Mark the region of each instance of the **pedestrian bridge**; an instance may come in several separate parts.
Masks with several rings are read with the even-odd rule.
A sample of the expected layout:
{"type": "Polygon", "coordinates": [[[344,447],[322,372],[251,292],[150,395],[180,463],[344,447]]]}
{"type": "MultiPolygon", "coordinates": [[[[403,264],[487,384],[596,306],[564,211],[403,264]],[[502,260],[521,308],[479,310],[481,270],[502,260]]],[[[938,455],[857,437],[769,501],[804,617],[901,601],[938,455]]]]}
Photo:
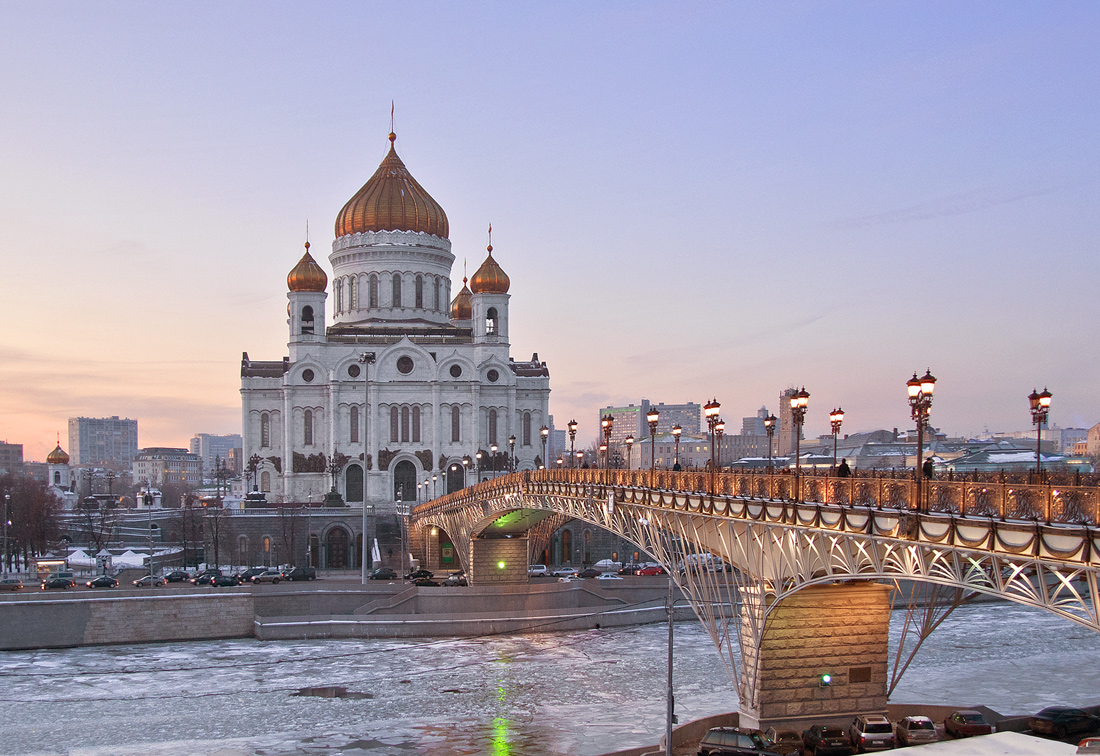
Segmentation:
{"type": "Polygon", "coordinates": [[[584,520],[626,538],[662,564],[688,600],[719,650],[739,693],[743,722],[780,723],[884,709],[887,697],[926,636],[958,605],[984,594],[1040,608],[1100,632],[1100,530],[1100,491],[1093,487],[968,480],[923,481],[924,502],[917,502],[914,480],[884,475],[841,478],[780,473],[589,470],[543,470],[517,473],[473,486],[418,506],[411,517],[414,530],[436,527],[447,534],[472,582],[524,582],[530,550],[568,519],[584,520]],[[890,608],[899,595],[908,596],[905,630],[890,672],[887,639],[890,608]]]}

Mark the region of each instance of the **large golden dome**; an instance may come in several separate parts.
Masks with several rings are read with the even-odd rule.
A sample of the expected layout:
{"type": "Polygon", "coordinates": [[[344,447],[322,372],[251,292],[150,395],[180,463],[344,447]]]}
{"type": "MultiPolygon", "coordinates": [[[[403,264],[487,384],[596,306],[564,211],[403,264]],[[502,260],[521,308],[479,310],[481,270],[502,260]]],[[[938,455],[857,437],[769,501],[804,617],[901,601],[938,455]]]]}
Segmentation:
{"type": "Polygon", "coordinates": [[[492,256],[492,245],[487,246],[488,256],[470,280],[470,289],[474,294],[485,293],[492,293],[503,294],[508,292],[510,285],[510,279],[492,256]]]}
{"type": "Polygon", "coordinates": [[[463,277],[463,286],[461,290],[451,303],[450,314],[450,319],[462,321],[472,319],[472,293],[467,285],[468,278],[463,277]]]}
{"type": "Polygon", "coordinates": [[[290,291],[297,292],[325,292],[327,285],[327,276],[323,270],[309,253],[310,244],[306,241],[305,246],[306,252],[287,277],[287,284],[290,291]]]}
{"type": "Polygon", "coordinates": [[[448,220],[442,208],[415,180],[396,153],[394,146],[395,134],[389,133],[391,148],[374,174],[340,211],[335,222],[335,234],[337,238],[345,235],[370,231],[411,231],[428,233],[446,239],[449,232],[448,220]]]}
{"type": "Polygon", "coordinates": [[[66,465],[69,463],[70,459],[69,455],[62,449],[58,443],[54,450],[50,452],[46,459],[47,464],[56,465],[66,465]]]}

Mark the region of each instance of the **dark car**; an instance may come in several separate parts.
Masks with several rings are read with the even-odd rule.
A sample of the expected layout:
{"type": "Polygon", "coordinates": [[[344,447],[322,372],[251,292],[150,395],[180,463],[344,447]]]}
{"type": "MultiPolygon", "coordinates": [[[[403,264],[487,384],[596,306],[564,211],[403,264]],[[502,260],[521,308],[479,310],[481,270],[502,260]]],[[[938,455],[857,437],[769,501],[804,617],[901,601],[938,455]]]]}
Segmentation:
{"type": "Polygon", "coordinates": [[[718,727],[709,729],[700,742],[698,752],[699,756],[776,756],[775,752],[771,751],[767,740],[756,730],[734,727],[718,727]]]}
{"type": "Polygon", "coordinates": [[[852,750],[848,736],[841,728],[829,725],[814,725],[802,733],[802,737],[805,751],[816,756],[851,756],[852,750]]]}
{"type": "Polygon", "coordinates": [[[428,577],[422,577],[420,578],[416,578],[413,582],[415,586],[422,587],[439,587],[441,584],[428,577]]]}
{"type": "Polygon", "coordinates": [[[119,584],[118,580],[108,575],[102,575],[94,579],[86,582],[85,585],[90,588],[116,588],[119,584]]]}
{"type": "Polygon", "coordinates": [[[369,579],[374,580],[392,580],[397,579],[398,575],[393,569],[387,567],[383,567],[375,570],[370,574],[369,579]]]}
{"type": "Polygon", "coordinates": [[[67,589],[75,586],[75,581],[69,578],[59,577],[55,576],[42,581],[41,585],[41,589],[67,589]]]}
{"type": "Polygon", "coordinates": [[[774,728],[770,728],[765,732],[765,737],[769,743],[769,749],[782,756],[788,756],[801,755],[803,751],[803,745],[801,735],[797,731],[787,730],[777,730],[774,728]]]}
{"type": "Polygon", "coordinates": [[[1045,708],[1028,719],[1029,727],[1033,732],[1052,736],[1058,738],[1063,738],[1070,734],[1081,733],[1087,733],[1100,728],[1100,718],[1075,708],[1054,706],[1045,708]]]}
{"type": "Polygon", "coordinates": [[[213,577],[220,574],[220,570],[208,569],[197,574],[188,581],[194,585],[210,585],[213,577]]]}
{"type": "Polygon", "coordinates": [[[583,578],[592,578],[596,577],[602,573],[602,571],[591,567],[583,570],[578,573],[578,577],[583,578]]]}
{"type": "Polygon", "coordinates": [[[217,587],[231,587],[240,585],[240,581],[237,576],[219,575],[215,575],[211,580],[210,585],[217,587]]]}
{"type": "Polygon", "coordinates": [[[431,579],[435,574],[426,569],[422,568],[410,573],[406,577],[411,580],[416,580],[422,578],[431,579]]]}
{"type": "Polygon", "coordinates": [[[267,569],[266,567],[254,567],[239,572],[234,575],[237,579],[239,583],[251,582],[253,576],[264,573],[267,569]]]}
{"type": "Polygon", "coordinates": [[[291,581],[302,581],[315,580],[317,577],[316,569],[312,567],[296,567],[283,574],[284,579],[291,581]]]}
{"type": "Polygon", "coordinates": [[[990,734],[992,730],[991,725],[987,723],[980,712],[972,710],[960,710],[952,713],[944,722],[945,732],[956,738],[990,734]]]}
{"type": "Polygon", "coordinates": [[[191,580],[191,575],[184,571],[173,571],[164,576],[167,583],[185,582],[191,580]]]}

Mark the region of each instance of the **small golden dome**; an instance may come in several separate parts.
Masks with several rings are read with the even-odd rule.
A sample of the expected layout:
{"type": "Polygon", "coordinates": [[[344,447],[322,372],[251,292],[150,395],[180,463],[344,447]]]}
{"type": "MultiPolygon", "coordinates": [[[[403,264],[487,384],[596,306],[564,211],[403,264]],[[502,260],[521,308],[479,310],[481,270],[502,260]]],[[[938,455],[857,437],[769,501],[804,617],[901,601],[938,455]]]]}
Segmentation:
{"type": "Polygon", "coordinates": [[[487,246],[488,256],[470,280],[470,286],[472,293],[478,294],[483,293],[492,293],[503,294],[508,292],[510,285],[510,279],[492,256],[492,245],[487,246]]]}
{"type": "Polygon", "coordinates": [[[423,232],[447,239],[449,231],[448,219],[442,208],[415,180],[396,153],[394,146],[395,134],[391,132],[389,136],[391,148],[374,174],[340,211],[335,222],[335,234],[338,238],[345,235],[370,231],[405,231],[423,232]]]}
{"type": "Polygon", "coordinates": [[[306,252],[300,260],[290,272],[287,278],[287,284],[290,291],[299,292],[325,292],[328,281],[327,276],[323,270],[309,253],[310,244],[306,241],[305,246],[306,252]]]}
{"type": "Polygon", "coordinates": [[[461,290],[451,303],[450,316],[451,320],[463,321],[472,319],[472,305],[471,298],[472,294],[467,285],[468,278],[463,277],[463,286],[461,290]]]}
{"type": "Polygon", "coordinates": [[[70,459],[69,455],[62,449],[58,443],[54,450],[47,456],[46,461],[48,464],[55,465],[66,465],[69,463],[70,459]]]}

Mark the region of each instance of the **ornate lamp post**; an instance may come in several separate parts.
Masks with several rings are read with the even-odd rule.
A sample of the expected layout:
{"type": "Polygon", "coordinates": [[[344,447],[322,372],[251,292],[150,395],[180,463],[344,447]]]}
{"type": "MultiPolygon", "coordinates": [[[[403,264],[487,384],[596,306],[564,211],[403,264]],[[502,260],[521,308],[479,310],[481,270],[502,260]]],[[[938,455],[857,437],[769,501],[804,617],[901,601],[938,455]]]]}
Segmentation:
{"type": "Polygon", "coordinates": [[[558,457],[556,461],[559,470],[561,470],[563,466],[564,461],[563,461],[562,457],[558,457]]]}
{"type": "Polygon", "coordinates": [[[515,451],[516,438],[514,434],[509,437],[508,441],[510,449],[510,467],[509,472],[515,472],[516,468],[515,451]]]}
{"type": "Polygon", "coordinates": [[[610,414],[602,417],[600,422],[604,441],[603,447],[604,455],[604,468],[610,470],[610,440],[614,419],[610,414]]]}
{"type": "Polygon", "coordinates": [[[724,432],[725,423],[720,417],[715,424],[716,452],[716,458],[717,462],[716,471],[721,468],[722,464],[721,457],[721,443],[724,432]]]}
{"type": "Polygon", "coordinates": [[[629,470],[631,469],[631,465],[632,447],[635,441],[634,437],[631,435],[625,439],[625,443],[628,451],[627,468],[629,470]]]}
{"type": "Polygon", "coordinates": [[[673,470],[679,470],[678,450],[681,436],[682,434],[682,427],[677,424],[673,426],[671,431],[675,441],[675,453],[673,470]]]}
{"type": "Polygon", "coordinates": [[[657,427],[659,420],[659,411],[655,409],[650,409],[647,413],[646,417],[650,429],[651,439],[651,487],[652,481],[655,475],[655,436],[657,427]]]}
{"type": "Polygon", "coordinates": [[[495,481],[497,470],[497,456],[498,448],[497,444],[494,443],[490,445],[490,451],[492,455],[492,468],[493,478],[495,481]]]}
{"type": "Polygon", "coordinates": [[[912,419],[916,422],[917,430],[917,453],[915,474],[916,488],[916,507],[919,513],[924,511],[922,492],[923,460],[923,439],[925,430],[928,426],[931,402],[936,380],[931,374],[929,369],[923,377],[918,378],[914,371],[913,378],[907,382],[907,387],[912,419]]]}
{"type": "MultiPolygon", "coordinates": [[[[362,365],[364,377],[364,394],[363,419],[360,429],[364,462],[370,458],[369,419],[370,415],[370,397],[369,366],[376,363],[376,352],[363,352],[358,355],[357,361],[362,365]]],[[[369,498],[369,477],[364,470],[363,483],[363,503],[361,519],[361,532],[364,536],[363,555],[361,562],[361,583],[366,586],[368,578],[368,566],[369,562],[366,558],[367,545],[366,538],[368,531],[368,513],[372,508],[368,506],[369,498]]],[[[369,468],[369,462],[365,467],[369,468]]]]}
{"type": "Polygon", "coordinates": [[[833,447],[832,471],[834,476],[836,474],[837,462],[837,448],[838,436],[844,417],[844,412],[840,407],[832,411],[829,416],[832,432],[834,442],[833,447]]]}
{"type": "Polygon", "coordinates": [[[262,459],[259,454],[253,454],[249,459],[248,465],[246,469],[248,482],[251,490],[254,491],[258,491],[258,480],[257,471],[262,459]]]}
{"type": "Polygon", "coordinates": [[[10,502],[11,498],[10,494],[4,494],[3,538],[4,542],[3,565],[3,575],[7,576],[9,557],[8,534],[9,516],[10,502]]]}
{"type": "Polygon", "coordinates": [[[712,399],[711,401],[704,405],[704,416],[706,420],[711,438],[711,468],[713,472],[715,464],[715,426],[719,419],[720,404],[716,399],[712,399]]]}
{"type": "Polygon", "coordinates": [[[567,425],[568,433],[570,440],[570,455],[571,465],[573,464],[575,436],[576,436],[578,425],[575,420],[571,420],[567,425]]]}
{"type": "Polygon", "coordinates": [[[796,445],[796,478],[795,482],[796,492],[796,500],[801,502],[800,469],[800,440],[802,433],[802,429],[808,404],[809,393],[803,388],[791,396],[790,400],[796,445]]]}
{"type": "Polygon", "coordinates": [[[475,457],[476,457],[477,466],[478,482],[481,483],[481,471],[482,467],[483,451],[479,449],[476,453],[475,457]]]}
{"type": "Polygon", "coordinates": [[[773,440],[777,419],[774,415],[770,414],[764,419],[765,430],[768,440],[768,466],[769,472],[773,469],[772,461],[772,450],[773,440]]]}
{"type": "Polygon", "coordinates": [[[468,468],[470,464],[470,460],[469,456],[465,456],[462,458],[463,472],[463,487],[468,486],[468,468]]]}
{"type": "Polygon", "coordinates": [[[417,482],[417,506],[421,505],[421,490],[424,484],[417,482]]]}
{"type": "Polygon", "coordinates": [[[550,432],[548,427],[544,425],[540,429],[540,434],[542,441],[543,450],[542,461],[543,459],[542,468],[545,469],[548,467],[547,462],[547,445],[549,433],[550,432]]]}
{"type": "Polygon", "coordinates": [[[1036,466],[1036,474],[1041,477],[1041,432],[1043,423],[1047,421],[1052,395],[1045,387],[1043,392],[1039,393],[1034,390],[1029,396],[1030,408],[1032,418],[1032,422],[1036,425],[1037,431],[1036,466]]]}
{"type": "Polygon", "coordinates": [[[576,462],[574,466],[579,467],[584,456],[584,451],[579,451],[575,453],[575,458],[576,462]]]}

